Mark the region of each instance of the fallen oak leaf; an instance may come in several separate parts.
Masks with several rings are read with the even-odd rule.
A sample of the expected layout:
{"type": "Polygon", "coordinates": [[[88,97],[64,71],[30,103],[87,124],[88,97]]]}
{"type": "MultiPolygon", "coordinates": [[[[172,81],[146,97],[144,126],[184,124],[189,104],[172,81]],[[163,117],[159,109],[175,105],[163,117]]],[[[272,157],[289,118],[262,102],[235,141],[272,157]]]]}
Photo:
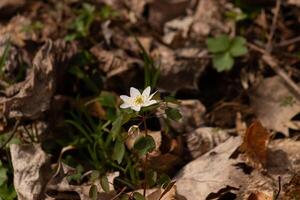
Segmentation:
{"type": "Polygon", "coordinates": [[[250,165],[254,167],[259,169],[264,168],[266,168],[267,156],[267,146],[269,141],[270,135],[270,134],[267,129],[263,127],[261,123],[259,121],[255,121],[248,127],[244,136],[243,142],[241,146],[240,145],[240,150],[246,154],[247,158],[246,158],[250,165]]]}

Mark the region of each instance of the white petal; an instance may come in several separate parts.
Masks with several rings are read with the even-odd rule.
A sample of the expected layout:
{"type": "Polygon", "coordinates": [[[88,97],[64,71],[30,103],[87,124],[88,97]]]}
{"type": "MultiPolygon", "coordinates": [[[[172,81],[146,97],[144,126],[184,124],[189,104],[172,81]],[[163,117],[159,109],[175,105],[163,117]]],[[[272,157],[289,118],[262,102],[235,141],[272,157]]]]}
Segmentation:
{"type": "Polygon", "coordinates": [[[130,102],[131,100],[131,98],[130,97],[125,95],[121,95],[120,98],[125,102],[130,102]]]}
{"type": "Polygon", "coordinates": [[[139,91],[140,90],[135,89],[137,88],[131,87],[130,90],[130,96],[133,98],[139,95],[141,95],[139,91]]]}
{"type": "Polygon", "coordinates": [[[149,100],[150,99],[157,93],[157,91],[153,93],[149,96],[149,100]]]}
{"type": "Polygon", "coordinates": [[[149,85],[143,92],[142,95],[143,96],[147,98],[148,98],[150,94],[151,88],[149,85]]]}
{"type": "Polygon", "coordinates": [[[120,105],[120,108],[124,108],[123,109],[131,107],[131,105],[127,103],[124,103],[120,105]]]}
{"type": "Polygon", "coordinates": [[[154,104],[158,102],[155,100],[151,100],[146,102],[145,101],[144,106],[149,106],[154,104]]]}
{"type": "Polygon", "coordinates": [[[133,105],[135,106],[131,106],[131,110],[132,109],[136,111],[140,111],[141,107],[142,106],[137,106],[133,105]]]}

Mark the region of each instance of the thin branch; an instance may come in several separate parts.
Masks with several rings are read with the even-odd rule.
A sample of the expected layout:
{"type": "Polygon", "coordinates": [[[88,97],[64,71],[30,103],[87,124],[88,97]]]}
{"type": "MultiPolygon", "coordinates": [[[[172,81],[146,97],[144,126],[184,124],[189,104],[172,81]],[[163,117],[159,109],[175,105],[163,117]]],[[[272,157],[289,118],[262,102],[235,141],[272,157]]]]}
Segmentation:
{"type": "Polygon", "coordinates": [[[272,51],[272,41],[276,28],[277,21],[279,14],[280,10],[281,0],[277,0],[276,3],[275,9],[274,13],[275,12],[273,17],[272,22],[270,33],[268,39],[267,45],[266,46],[266,50],[270,52],[272,51]]]}
{"type": "Polygon", "coordinates": [[[275,45],[279,47],[287,46],[291,44],[293,44],[299,42],[300,42],[300,36],[297,36],[297,37],[286,40],[281,42],[275,45]]]}

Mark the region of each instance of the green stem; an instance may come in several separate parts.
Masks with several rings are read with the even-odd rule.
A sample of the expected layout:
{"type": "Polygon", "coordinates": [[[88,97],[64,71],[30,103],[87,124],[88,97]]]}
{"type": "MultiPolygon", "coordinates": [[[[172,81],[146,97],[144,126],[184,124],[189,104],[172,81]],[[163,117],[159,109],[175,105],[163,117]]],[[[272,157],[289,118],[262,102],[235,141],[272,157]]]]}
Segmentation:
{"type": "MultiPolygon", "coordinates": [[[[143,168],[144,166],[144,170],[145,176],[144,185],[143,196],[146,197],[147,181],[147,167],[148,153],[146,153],[144,165],[143,168]]],[[[147,117],[143,116],[143,120],[145,132],[145,136],[149,135],[148,134],[147,126],[146,122],[146,118],[147,117]]]]}

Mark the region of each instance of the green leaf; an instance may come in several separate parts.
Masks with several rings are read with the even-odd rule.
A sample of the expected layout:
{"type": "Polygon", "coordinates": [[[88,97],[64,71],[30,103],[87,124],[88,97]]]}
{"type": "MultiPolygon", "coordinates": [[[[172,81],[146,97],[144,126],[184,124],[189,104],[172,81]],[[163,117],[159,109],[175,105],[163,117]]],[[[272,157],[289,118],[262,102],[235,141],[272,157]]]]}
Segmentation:
{"type": "Polygon", "coordinates": [[[91,200],[97,200],[98,199],[98,195],[97,186],[96,185],[92,185],[89,191],[89,196],[91,200]]]}
{"type": "Polygon", "coordinates": [[[134,149],[138,151],[139,155],[142,156],[154,150],[155,148],[155,142],[153,138],[151,136],[147,135],[148,136],[142,137],[140,138],[135,141],[134,145],[134,149]]]}
{"type": "Polygon", "coordinates": [[[94,182],[99,179],[100,175],[100,172],[96,170],[93,170],[91,174],[91,176],[90,181],[93,182],[94,182]]]}
{"type": "Polygon", "coordinates": [[[0,162],[0,186],[4,184],[7,180],[8,179],[7,175],[7,171],[9,171],[3,166],[1,160],[0,162]]]}
{"type": "Polygon", "coordinates": [[[169,118],[176,121],[180,120],[182,117],[182,116],[179,111],[178,109],[174,108],[172,108],[168,107],[165,111],[166,114],[168,118],[169,118]]]}
{"type": "Polygon", "coordinates": [[[219,72],[227,71],[231,70],[234,64],[234,60],[231,56],[229,52],[224,52],[226,53],[217,54],[213,56],[213,67],[219,72]]]}
{"type": "Polygon", "coordinates": [[[170,177],[168,175],[164,174],[162,174],[157,181],[157,184],[163,187],[166,187],[171,181],[170,177]]]}
{"type": "Polygon", "coordinates": [[[146,200],[146,199],[143,195],[138,192],[134,192],[133,195],[134,200],[146,200]]]}
{"type": "Polygon", "coordinates": [[[206,40],[206,44],[208,48],[208,50],[212,53],[218,53],[225,52],[230,46],[230,37],[229,39],[228,35],[221,35],[214,38],[209,38],[206,40]]]}
{"type": "Polygon", "coordinates": [[[180,104],[180,103],[175,97],[171,96],[167,96],[163,98],[165,102],[168,102],[176,104],[180,104]]]}
{"type": "Polygon", "coordinates": [[[147,177],[146,175],[147,179],[147,184],[151,187],[155,185],[157,180],[157,172],[153,170],[149,170],[147,173],[147,177]]]}
{"type": "Polygon", "coordinates": [[[113,122],[111,132],[113,140],[114,141],[119,133],[120,133],[123,119],[123,115],[119,115],[115,121],[113,122]]]}
{"type": "Polygon", "coordinates": [[[124,194],[122,195],[120,200],[129,200],[130,198],[131,197],[127,194],[124,194]]]}
{"type": "Polygon", "coordinates": [[[230,49],[229,48],[230,54],[234,57],[238,57],[244,55],[248,53],[248,50],[246,44],[247,42],[245,38],[238,36],[234,38],[233,38],[231,42],[230,49]]]}
{"type": "Polygon", "coordinates": [[[5,185],[0,186],[0,200],[15,200],[17,196],[16,192],[13,186],[14,185],[9,185],[3,184],[5,185]]]}
{"type": "Polygon", "coordinates": [[[109,186],[108,178],[105,176],[104,176],[100,179],[100,183],[102,188],[105,192],[109,192],[110,191],[109,186]]]}
{"type": "Polygon", "coordinates": [[[117,161],[119,165],[122,161],[125,153],[125,146],[123,142],[121,141],[116,141],[115,145],[114,146],[113,152],[112,159],[117,161]]]}

